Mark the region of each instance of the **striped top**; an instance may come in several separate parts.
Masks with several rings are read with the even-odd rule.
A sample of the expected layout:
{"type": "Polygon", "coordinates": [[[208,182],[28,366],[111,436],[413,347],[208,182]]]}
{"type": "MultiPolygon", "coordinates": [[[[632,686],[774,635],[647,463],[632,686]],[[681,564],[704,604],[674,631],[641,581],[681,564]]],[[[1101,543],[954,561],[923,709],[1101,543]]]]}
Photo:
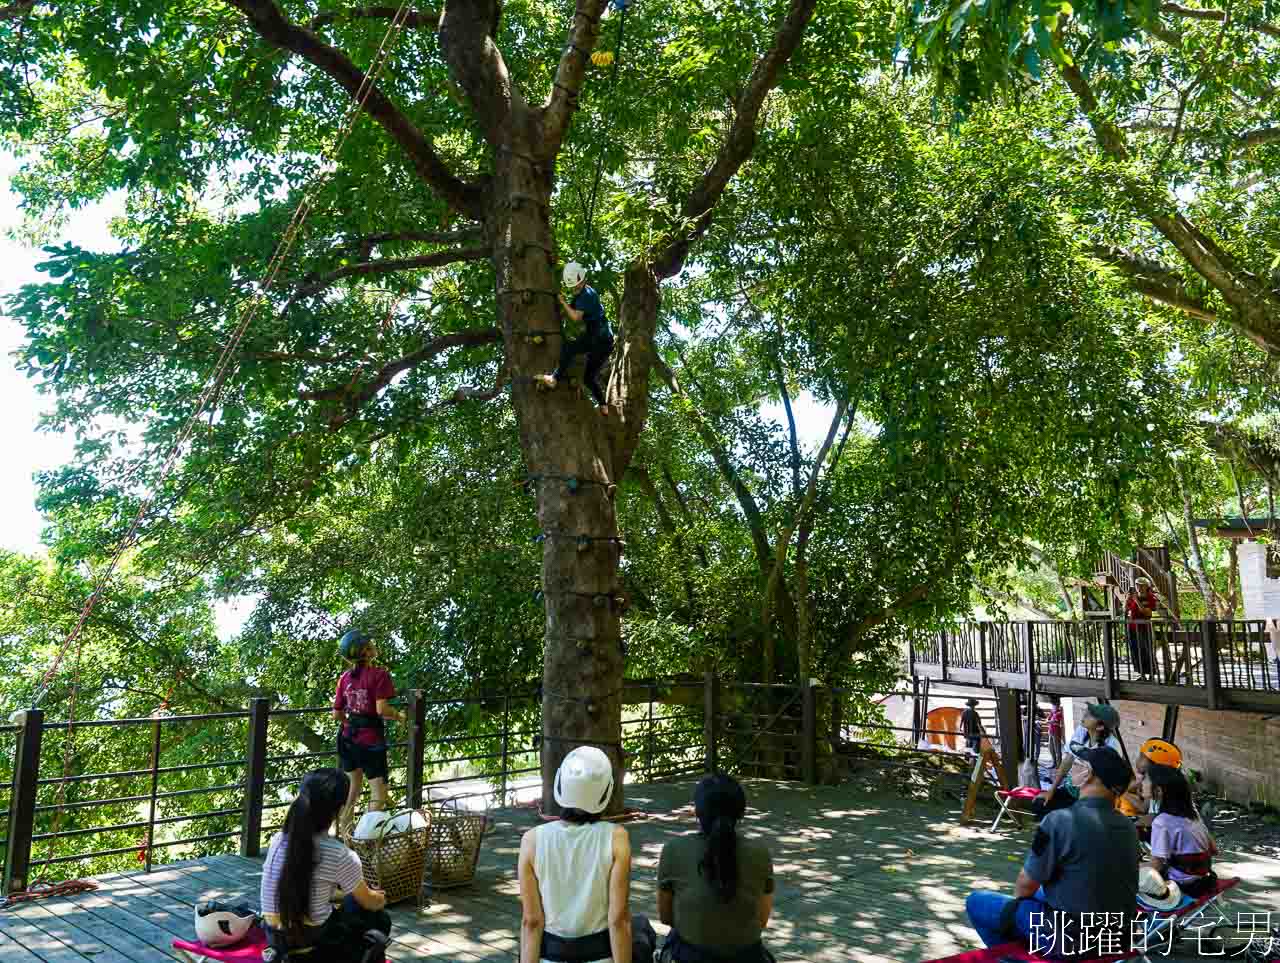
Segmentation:
{"type": "MultiPolygon", "coordinates": [[[[318,834],[315,838],[316,863],[312,879],[308,925],[319,925],[325,922],[333,911],[331,900],[336,889],[350,894],[363,879],[362,868],[358,855],[347,849],[337,838],[318,834]]],[[[287,850],[287,836],[279,832],[271,840],[265,860],[260,893],[262,913],[274,927],[279,921],[279,881],[284,867],[287,850]]]]}

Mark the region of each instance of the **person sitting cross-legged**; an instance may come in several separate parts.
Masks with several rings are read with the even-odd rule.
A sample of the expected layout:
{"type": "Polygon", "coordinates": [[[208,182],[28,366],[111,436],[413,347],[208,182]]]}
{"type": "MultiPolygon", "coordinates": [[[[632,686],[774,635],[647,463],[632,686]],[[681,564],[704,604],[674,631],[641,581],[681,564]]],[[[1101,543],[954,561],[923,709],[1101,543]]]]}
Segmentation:
{"type": "Polygon", "coordinates": [[[1040,820],[1045,813],[1071,806],[1078,796],[1078,788],[1071,776],[1077,747],[1090,747],[1107,746],[1123,757],[1121,744],[1115,734],[1120,726],[1119,714],[1112,705],[1089,703],[1079,726],[1075,730],[1049,789],[1042,791],[1032,805],[1033,817],[1040,820]]]}
{"type": "Polygon", "coordinates": [[[1185,895],[1198,898],[1213,887],[1216,881],[1212,859],[1217,853],[1216,843],[1194,805],[1189,784],[1182,770],[1164,765],[1150,764],[1147,769],[1146,780],[1150,796],[1157,810],[1151,829],[1151,867],[1163,877],[1176,883],[1185,895]]]}
{"type": "Polygon", "coordinates": [[[1082,959],[1126,951],[1138,893],[1138,839],[1132,822],[1115,811],[1115,799],[1128,787],[1132,773],[1129,764],[1110,747],[1080,748],[1075,756],[1071,776],[1081,795],[1074,806],[1048,813],[1041,822],[1015,884],[1013,897],[986,891],[971,892],[965,905],[969,920],[987,947],[1027,940],[1032,951],[1054,959],[1082,959]]]}
{"type": "Polygon", "coordinates": [[[763,844],[740,836],[736,826],[745,813],[746,797],[741,785],[732,777],[718,773],[700,780],[694,792],[694,806],[701,833],[673,838],[662,847],[658,870],[658,907],[660,920],[671,927],[660,958],[663,963],[770,963],[773,959],[760,940],[773,908],[774,879],[769,851],[763,844]]]}

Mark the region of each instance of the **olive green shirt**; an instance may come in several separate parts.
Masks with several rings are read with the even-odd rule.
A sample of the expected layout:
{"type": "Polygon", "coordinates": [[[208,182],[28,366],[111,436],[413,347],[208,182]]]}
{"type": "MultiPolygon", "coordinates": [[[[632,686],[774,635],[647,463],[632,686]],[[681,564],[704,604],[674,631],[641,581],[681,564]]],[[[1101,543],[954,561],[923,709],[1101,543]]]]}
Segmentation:
{"type": "Polygon", "coordinates": [[[659,888],[673,893],[673,925],[685,942],[716,951],[731,952],[757,943],[761,937],[759,906],[761,897],[775,890],[770,852],[758,842],[737,837],[738,882],[734,898],[725,904],[698,869],[706,848],[706,838],[700,834],[675,838],[664,845],[659,861],[658,876],[659,888]]]}

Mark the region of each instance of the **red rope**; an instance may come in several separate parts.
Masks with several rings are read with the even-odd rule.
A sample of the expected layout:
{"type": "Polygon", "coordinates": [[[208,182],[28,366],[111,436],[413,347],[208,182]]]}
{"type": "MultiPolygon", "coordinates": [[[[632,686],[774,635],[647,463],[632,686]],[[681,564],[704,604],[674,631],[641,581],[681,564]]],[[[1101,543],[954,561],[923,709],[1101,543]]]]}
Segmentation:
{"type": "Polygon", "coordinates": [[[0,909],[40,899],[94,891],[99,888],[95,882],[79,879],[54,884],[38,881],[34,882],[25,890],[12,893],[0,901],[0,909]]]}

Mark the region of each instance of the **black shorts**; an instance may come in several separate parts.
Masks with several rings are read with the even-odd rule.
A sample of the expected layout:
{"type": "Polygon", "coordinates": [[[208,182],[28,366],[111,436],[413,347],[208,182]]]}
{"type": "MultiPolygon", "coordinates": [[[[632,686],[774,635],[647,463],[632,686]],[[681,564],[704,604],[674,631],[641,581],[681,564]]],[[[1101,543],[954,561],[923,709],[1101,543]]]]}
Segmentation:
{"type": "Polygon", "coordinates": [[[343,771],[349,773],[360,769],[367,779],[386,779],[388,775],[387,750],[385,743],[374,746],[364,746],[355,743],[339,732],[337,743],[339,766],[343,771]]]}

